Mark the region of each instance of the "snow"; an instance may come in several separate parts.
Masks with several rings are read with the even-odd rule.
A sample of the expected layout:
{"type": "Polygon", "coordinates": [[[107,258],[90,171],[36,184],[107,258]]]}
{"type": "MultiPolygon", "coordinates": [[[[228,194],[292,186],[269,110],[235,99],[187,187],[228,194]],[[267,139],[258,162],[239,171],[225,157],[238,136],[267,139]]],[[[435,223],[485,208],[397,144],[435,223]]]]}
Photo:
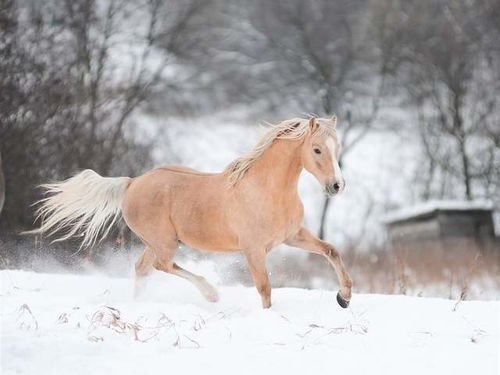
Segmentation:
{"type": "Polygon", "coordinates": [[[384,221],[388,223],[405,220],[414,217],[416,217],[434,212],[440,210],[442,211],[447,210],[459,211],[482,210],[493,210],[493,204],[488,201],[469,201],[447,200],[434,200],[421,203],[410,207],[406,207],[396,211],[391,212],[384,216],[384,221]]]}
{"type": "Polygon", "coordinates": [[[239,286],[218,288],[222,299],[214,304],[204,301],[194,288],[183,280],[157,272],[150,279],[144,296],[137,300],[132,299],[132,278],[114,278],[104,275],[44,274],[20,271],[5,270],[0,273],[2,282],[1,345],[2,374],[146,374],[155,372],[181,374],[330,374],[335,373],[372,374],[499,374],[499,301],[457,301],[400,296],[354,294],[350,309],[343,310],[336,304],[334,291],[283,288],[273,290],[273,307],[262,311],[256,289],[239,286]]]}

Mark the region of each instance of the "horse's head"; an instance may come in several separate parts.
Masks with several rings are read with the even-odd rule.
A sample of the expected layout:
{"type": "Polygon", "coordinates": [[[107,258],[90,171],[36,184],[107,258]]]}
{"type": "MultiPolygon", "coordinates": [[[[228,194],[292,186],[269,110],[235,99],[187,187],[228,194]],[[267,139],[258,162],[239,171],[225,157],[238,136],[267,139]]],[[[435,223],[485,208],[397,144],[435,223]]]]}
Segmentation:
{"type": "Polygon", "coordinates": [[[337,120],[336,116],[331,117],[333,118],[328,119],[312,117],[309,121],[309,132],[303,150],[303,159],[305,169],[315,176],[319,183],[323,185],[327,194],[332,195],[342,192],[345,186],[345,182],[340,169],[339,160],[341,148],[335,129],[337,120]],[[332,131],[319,131],[321,127],[331,130],[332,131]]]}

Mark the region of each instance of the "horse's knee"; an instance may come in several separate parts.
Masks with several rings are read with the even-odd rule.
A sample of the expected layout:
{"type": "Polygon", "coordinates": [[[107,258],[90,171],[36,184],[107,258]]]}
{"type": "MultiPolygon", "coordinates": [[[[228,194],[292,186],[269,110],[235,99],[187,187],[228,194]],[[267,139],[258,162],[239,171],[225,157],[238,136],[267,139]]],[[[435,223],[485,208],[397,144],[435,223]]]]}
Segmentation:
{"type": "Polygon", "coordinates": [[[340,254],[338,250],[332,245],[328,244],[325,244],[324,248],[323,246],[323,255],[333,260],[334,261],[340,260],[340,254]]]}

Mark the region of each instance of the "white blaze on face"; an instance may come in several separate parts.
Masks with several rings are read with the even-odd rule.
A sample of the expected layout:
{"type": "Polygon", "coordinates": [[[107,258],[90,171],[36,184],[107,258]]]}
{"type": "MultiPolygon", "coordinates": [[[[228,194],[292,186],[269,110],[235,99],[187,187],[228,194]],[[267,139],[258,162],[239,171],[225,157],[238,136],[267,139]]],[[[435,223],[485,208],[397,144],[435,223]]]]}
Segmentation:
{"type": "Polygon", "coordinates": [[[344,181],[340,167],[337,158],[337,147],[335,142],[330,136],[326,141],[326,145],[329,150],[330,151],[333,165],[334,174],[334,178],[341,186],[341,190],[343,189],[344,181]]]}

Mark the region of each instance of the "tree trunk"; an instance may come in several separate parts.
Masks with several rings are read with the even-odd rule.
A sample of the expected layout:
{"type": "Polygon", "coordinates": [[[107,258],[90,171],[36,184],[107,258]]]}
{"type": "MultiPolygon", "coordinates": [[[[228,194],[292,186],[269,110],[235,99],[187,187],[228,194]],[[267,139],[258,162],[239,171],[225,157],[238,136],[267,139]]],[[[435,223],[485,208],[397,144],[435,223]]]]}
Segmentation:
{"type": "Polygon", "coordinates": [[[462,111],[462,105],[463,89],[455,89],[453,92],[453,130],[452,134],[457,138],[459,147],[463,172],[463,182],[465,190],[465,198],[468,200],[472,200],[471,178],[469,161],[466,148],[466,139],[467,135],[464,129],[463,119],[461,115],[462,111]]]}
{"type": "Polygon", "coordinates": [[[470,169],[469,160],[466,153],[465,140],[466,139],[461,139],[459,142],[460,151],[461,155],[463,172],[463,181],[465,189],[465,196],[467,200],[472,200],[473,198],[472,192],[471,181],[470,169]]]}
{"type": "Polygon", "coordinates": [[[325,239],[327,219],[327,214],[331,199],[329,196],[325,196],[325,197],[322,209],[321,219],[319,232],[318,237],[323,240],[325,239]]]}
{"type": "Polygon", "coordinates": [[[4,204],[5,196],[5,182],[3,172],[2,162],[1,153],[0,154],[0,215],[4,204]]]}
{"type": "MultiPolygon", "coordinates": [[[[323,204],[321,216],[320,227],[318,235],[319,238],[323,240],[325,239],[326,232],[327,220],[328,211],[331,201],[332,197],[325,195],[325,196],[323,204]]],[[[339,163],[339,167],[342,168],[343,162],[343,157],[341,156],[338,162],[339,163]]]]}

